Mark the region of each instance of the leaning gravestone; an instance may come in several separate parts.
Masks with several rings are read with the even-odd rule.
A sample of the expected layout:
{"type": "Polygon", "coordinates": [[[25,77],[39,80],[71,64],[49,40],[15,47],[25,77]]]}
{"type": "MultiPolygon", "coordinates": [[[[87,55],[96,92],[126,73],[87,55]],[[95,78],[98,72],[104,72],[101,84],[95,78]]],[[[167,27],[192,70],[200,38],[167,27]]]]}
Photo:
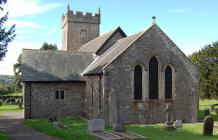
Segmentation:
{"type": "Polygon", "coordinates": [[[208,115],[208,117],[207,115],[204,119],[203,126],[203,135],[211,135],[209,136],[213,135],[213,133],[214,121],[212,117],[208,115]]]}
{"type": "Polygon", "coordinates": [[[176,120],[174,123],[175,128],[182,128],[182,121],[180,120],[176,120]]]}
{"type": "Polygon", "coordinates": [[[104,131],[105,125],[105,124],[104,120],[100,119],[90,119],[92,120],[88,120],[88,131],[91,132],[104,131]]]}

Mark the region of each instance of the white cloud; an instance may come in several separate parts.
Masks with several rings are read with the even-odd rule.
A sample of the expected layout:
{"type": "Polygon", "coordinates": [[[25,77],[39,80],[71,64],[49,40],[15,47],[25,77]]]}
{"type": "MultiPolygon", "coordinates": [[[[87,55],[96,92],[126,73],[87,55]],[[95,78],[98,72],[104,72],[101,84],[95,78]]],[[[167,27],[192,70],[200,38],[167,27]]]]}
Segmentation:
{"type": "Polygon", "coordinates": [[[41,0],[8,0],[8,1],[4,8],[5,8],[5,11],[9,11],[9,17],[11,18],[25,16],[33,15],[43,13],[50,10],[60,7],[62,4],[55,2],[47,4],[43,3],[40,3],[41,0]]]}
{"type": "Polygon", "coordinates": [[[41,47],[41,43],[18,43],[14,42],[11,44],[9,44],[8,51],[6,54],[6,57],[2,60],[4,61],[0,61],[0,75],[13,75],[13,65],[16,63],[17,59],[23,48],[38,49],[41,47]]]}
{"type": "Polygon", "coordinates": [[[167,12],[172,13],[177,13],[182,14],[187,13],[191,13],[191,11],[187,9],[172,9],[167,12]]]}
{"type": "Polygon", "coordinates": [[[38,29],[43,27],[39,24],[27,21],[14,20],[10,20],[6,22],[6,25],[9,26],[16,24],[16,28],[31,28],[38,29]]]}
{"type": "Polygon", "coordinates": [[[44,36],[51,36],[55,34],[56,32],[57,34],[58,29],[56,28],[54,28],[49,31],[45,33],[44,32],[44,36]]]}

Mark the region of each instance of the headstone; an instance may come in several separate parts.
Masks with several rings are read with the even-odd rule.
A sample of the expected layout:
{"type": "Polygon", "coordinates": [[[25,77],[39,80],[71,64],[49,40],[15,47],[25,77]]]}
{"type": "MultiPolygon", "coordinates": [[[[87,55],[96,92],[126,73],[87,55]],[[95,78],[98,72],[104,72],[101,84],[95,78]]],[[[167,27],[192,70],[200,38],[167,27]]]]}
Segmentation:
{"type": "Polygon", "coordinates": [[[88,120],[88,131],[91,132],[104,131],[105,125],[105,124],[104,120],[100,119],[90,119],[92,120],[88,120]]]}
{"type": "Polygon", "coordinates": [[[213,135],[214,120],[213,119],[209,114],[208,117],[207,115],[204,119],[203,128],[203,135],[213,135]]]}
{"type": "Polygon", "coordinates": [[[48,122],[53,122],[53,118],[51,117],[49,117],[48,120],[48,122]]]}
{"type": "Polygon", "coordinates": [[[208,108],[207,107],[204,111],[204,117],[208,116],[209,114],[210,116],[210,109],[208,108]]]}
{"type": "Polygon", "coordinates": [[[118,125],[113,125],[113,131],[118,132],[125,132],[126,130],[125,126],[120,124],[116,124],[118,125]]]}
{"type": "Polygon", "coordinates": [[[171,104],[167,104],[166,106],[166,110],[167,114],[166,112],[166,118],[167,118],[164,126],[165,126],[166,129],[175,129],[175,127],[173,125],[171,113],[172,113],[172,109],[171,104]]]}
{"type": "Polygon", "coordinates": [[[53,122],[53,124],[56,128],[61,129],[67,129],[69,127],[63,123],[59,122],[53,122]]]}
{"type": "Polygon", "coordinates": [[[182,121],[180,120],[176,120],[174,123],[175,128],[182,128],[182,121]]]}

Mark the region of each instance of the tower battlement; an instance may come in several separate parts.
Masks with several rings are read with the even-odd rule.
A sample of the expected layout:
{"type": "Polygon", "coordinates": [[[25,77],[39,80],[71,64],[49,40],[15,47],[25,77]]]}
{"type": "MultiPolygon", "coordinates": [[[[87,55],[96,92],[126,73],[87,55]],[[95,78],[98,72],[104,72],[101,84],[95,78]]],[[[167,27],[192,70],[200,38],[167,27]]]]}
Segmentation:
{"type": "Polygon", "coordinates": [[[67,13],[64,15],[62,15],[62,29],[63,27],[68,22],[72,22],[87,23],[100,24],[100,8],[94,15],[90,12],[88,12],[76,11],[74,14],[73,10],[68,9],[67,13]]]}
{"type": "Polygon", "coordinates": [[[99,29],[101,13],[100,14],[100,9],[94,14],[93,14],[90,12],[88,12],[84,13],[80,11],[76,11],[75,13],[70,9],[69,4],[67,10],[66,14],[62,15],[62,50],[68,51],[68,50],[76,52],[82,45],[94,39],[99,36],[100,29],[99,29]]]}

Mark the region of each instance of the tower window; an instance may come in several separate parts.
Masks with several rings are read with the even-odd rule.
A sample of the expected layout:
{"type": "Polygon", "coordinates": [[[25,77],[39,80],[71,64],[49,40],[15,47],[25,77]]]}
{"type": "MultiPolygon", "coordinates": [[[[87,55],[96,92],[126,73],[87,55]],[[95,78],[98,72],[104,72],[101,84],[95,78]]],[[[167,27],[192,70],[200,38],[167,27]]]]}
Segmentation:
{"type": "Polygon", "coordinates": [[[80,35],[80,37],[84,39],[86,36],[86,30],[81,30],[80,35]]]}

